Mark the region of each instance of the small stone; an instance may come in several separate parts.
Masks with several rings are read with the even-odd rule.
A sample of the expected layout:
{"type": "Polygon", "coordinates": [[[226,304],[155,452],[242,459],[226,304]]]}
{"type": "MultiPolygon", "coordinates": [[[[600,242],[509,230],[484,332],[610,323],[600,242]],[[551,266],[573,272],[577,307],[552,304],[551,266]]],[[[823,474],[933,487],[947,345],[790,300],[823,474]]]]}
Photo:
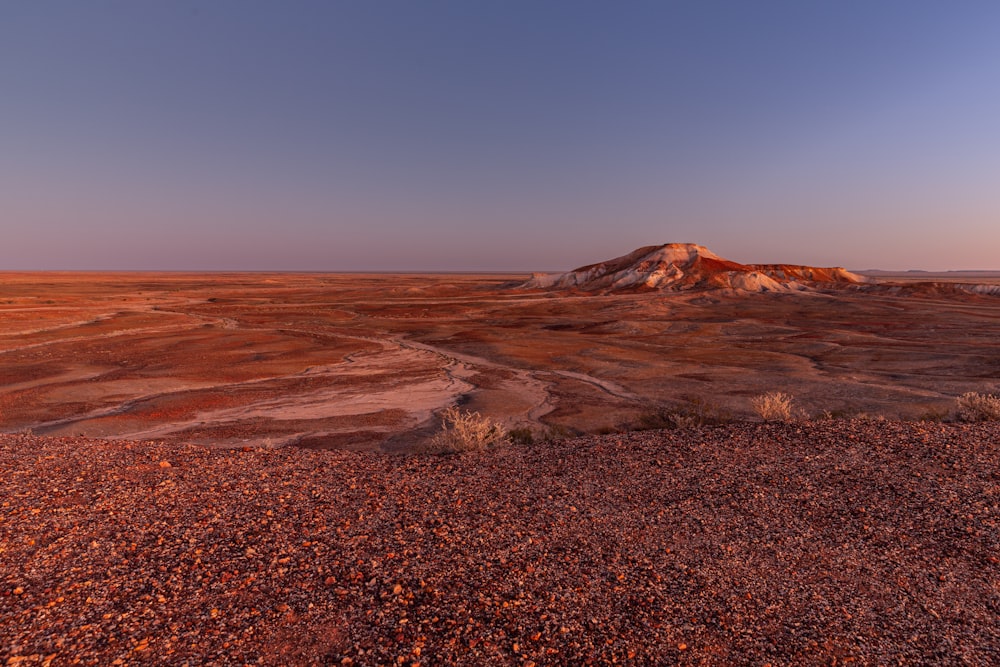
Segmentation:
{"type": "Polygon", "coordinates": [[[332,576],[327,576],[323,583],[327,586],[331,586],[335,584],[336,582],[336,578],[332,576]]]}
{"type": "Polygon", "coordinates": [[[17,587],[13,589],[13,593],[16,595],[22,595],[24,591],[23,587],[17,587]]]}
{"type": "Polygon", "coordinates": [[[169,461],[164,460],[159,463],[159,467],[162,468],[169,468],[173,466],[168,462],[169,461]]]}
{"type": "Polygon", "coordinates": [[[398,595],[402,593],[402,586],[398,584],[396,584],[393,589],[393,591],[392,591],[394,595],[398,595]]]}

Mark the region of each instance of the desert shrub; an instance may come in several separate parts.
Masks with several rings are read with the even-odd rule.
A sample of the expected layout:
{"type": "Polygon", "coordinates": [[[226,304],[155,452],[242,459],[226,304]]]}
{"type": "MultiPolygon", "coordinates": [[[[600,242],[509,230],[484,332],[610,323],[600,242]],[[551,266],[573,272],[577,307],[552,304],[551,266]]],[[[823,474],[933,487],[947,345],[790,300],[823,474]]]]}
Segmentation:
{"type": "Polygon", "coordinates": [[[444,410],[442,421],[442,430],[431,439],[431,447],[437,451],[452,452],[478,451],[508,443],[510,440],[507,432],[503,425],[483,416],[479,412],[462,411],[455,405],[444,410]]]}
{"type": "Polygon", "coordinates": [[[652,412],[644,413],[639,418],[638,430],[684,429],[699,426],[704,423],[702,416],[691,412],[680,410],[659,410],[652,412]]]}
{"type": "MultiPolygon", "coordinates": [[[[826,410],[812,418],[818,421],[844,420],[851,421],[887,421],[885,415],[854,409],[836,409],[834,410],[826,410]]],[[[801,410],[797,415],[793,409],[790,419],[798,417],[805,419],[809,415],[801,410]]],[[[927,421],[933,420],[928,412],[928,417],[927,421]]],[[[923,416],[920,420],[924,421],[923,416]]]]}
{"type": "Polygon", "coordinates": [[[845,408],[836,408],[838,409],[825,410],[818,414],[814,419],[818,421],[847,420],[852,418],[859,413],[854,410],[849,410],[845,408]]]}
{"type": "Polygon", "coordinates": [[[525,427],[521,427],[508,430],[508,437],[511,442],[517,444],[529,445],[534,444],[535,440],[533,431],[529,428],[525,427]]]}
{"type": "Polygon", "coordinates": [[[710,425],[720,425],[729,423],[733,421],[732,415],[713,406],[700,397],[696,396],[685,396],[681,406],[665,406],[654,409],[640,415],[636,430],[682,429],[710,425]]]}
{"type": "Polygon", "coordinates": [[[555,424],[547,427],[541,438],[542,441],[551,442],[571,438],[580,434],[563,425],[555,424]]]}
{"type": "Polygon", "coordinates": [[[982,394],[969,391],[956,399],[959,418],[964,421],[973,422],[1000,420],[1000,396],[989,394],[982,394]]]}
{"type": "Polygon", "coordinates": [[[793,418],[793,396],[780,392],[770,392],[768,393],[756,396],[751,399],[751,404],[753,408],[764,421],[791,421],[793,418]]]}
{"type": "Polygon", "coordinates": [[[918,415],[917,419],[921,422],[943,422],[947,420],[949,415],[947,410],[927,410],[918,415]]]}

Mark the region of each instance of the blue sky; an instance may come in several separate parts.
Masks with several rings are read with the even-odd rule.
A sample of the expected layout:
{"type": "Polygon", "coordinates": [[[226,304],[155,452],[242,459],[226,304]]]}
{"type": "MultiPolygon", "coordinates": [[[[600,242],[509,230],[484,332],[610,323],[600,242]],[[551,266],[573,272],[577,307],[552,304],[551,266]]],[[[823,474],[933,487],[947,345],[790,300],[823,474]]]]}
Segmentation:
{"type": "Polygon", "coordinates": [[[736,261],[843,265],[853,268],[1000,269],[1000,3],[897,1],[438,2],[73,1],[6,0],[0,11],[0,269],[566,270],[655,243],[696,242],[736,261]]]}

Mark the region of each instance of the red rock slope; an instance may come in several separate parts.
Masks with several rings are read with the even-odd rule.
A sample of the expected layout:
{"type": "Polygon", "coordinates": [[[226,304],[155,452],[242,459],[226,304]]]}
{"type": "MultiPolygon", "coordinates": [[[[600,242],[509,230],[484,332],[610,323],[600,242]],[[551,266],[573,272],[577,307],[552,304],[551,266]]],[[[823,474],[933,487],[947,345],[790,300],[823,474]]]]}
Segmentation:
{"type": "Polygon", "coordinates": [[[802,291],[824,285],[868,283],[868,278],[851,273],[842,268],[820,268],[805,266],[777,264],[741,264],[721,258],[702,246],[694,244],[667,244],[660,246],[646,246],[618,258],[582,267],[561,275],[536,274],[524,287],[532,288],[578,289],[586,291],[608,291],[646,289],[675,291],[698,289],[724,289],[748,292],[771,292],[802,291]]]}

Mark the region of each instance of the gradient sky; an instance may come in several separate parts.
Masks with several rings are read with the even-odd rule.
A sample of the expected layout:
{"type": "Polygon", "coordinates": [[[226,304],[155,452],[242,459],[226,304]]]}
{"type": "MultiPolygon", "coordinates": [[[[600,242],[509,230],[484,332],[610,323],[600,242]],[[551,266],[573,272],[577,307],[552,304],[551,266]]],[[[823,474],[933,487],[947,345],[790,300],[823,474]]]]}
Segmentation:
{"type": "Polygon", "coordinates": [[[695,241],[732,260],[896,269],[1000,269],[1000,1],[851,0],[594,2],[490,1],[256,1],[4,0],[0,8],[0,269],[564,270],[654,244],[695,241]]]}

